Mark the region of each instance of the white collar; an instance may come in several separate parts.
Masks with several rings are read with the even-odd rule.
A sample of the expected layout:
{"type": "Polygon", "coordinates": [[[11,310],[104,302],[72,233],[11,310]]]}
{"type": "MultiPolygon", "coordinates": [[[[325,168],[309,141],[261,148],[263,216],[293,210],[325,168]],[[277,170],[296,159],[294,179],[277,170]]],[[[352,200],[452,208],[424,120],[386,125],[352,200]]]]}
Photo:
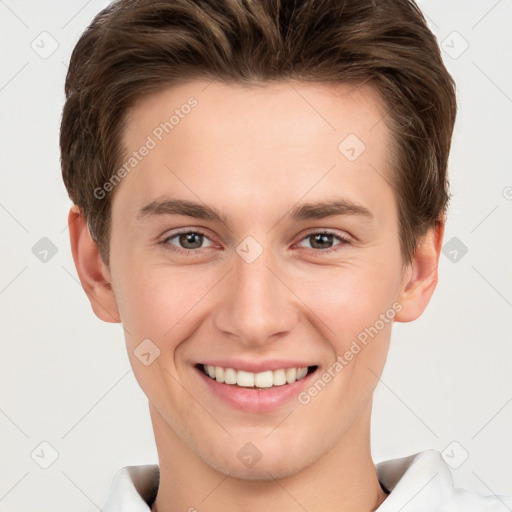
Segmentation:
{"type": "MultiPolygon", "coordinates": [[[[453,479],[449,468],[437,450],[431,449],[405,457],[381,462],[376,465],[379,480],[390,493],[386,499],[375,512],[504,512],[512,510],[512,498],[505,496],[482,496],[473,491],[453,488],[453,479]]],[[[159,482],[159,465],[127,466],[118,471],[114,478],[105,504],[102,508],[103,512],[149,512],[157,493],[159,482]]]]}

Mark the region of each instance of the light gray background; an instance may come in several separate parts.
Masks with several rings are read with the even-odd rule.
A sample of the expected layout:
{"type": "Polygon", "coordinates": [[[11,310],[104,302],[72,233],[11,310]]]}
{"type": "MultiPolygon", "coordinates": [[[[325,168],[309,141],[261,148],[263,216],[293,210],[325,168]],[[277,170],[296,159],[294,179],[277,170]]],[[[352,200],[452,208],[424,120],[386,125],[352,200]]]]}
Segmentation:
{"type": "MultiPolygon", "coordinates": [[[[157,462],[147,402],[130,369],[120,325],[105,324],[95,317],[77,278],[70,251],[66,220],[70,203],[60,177],[58,137],[66,69],[72,49],[82,31],[107,1],[30,1],[0,0],[0,171],[0,206],[1,236],[0,299],[2,348],[0,360],[0,427],[1,431],[0,502],[1,511],[95,511],[103,503],[114,474],[121,466],[157,462]],[[57,247],[57,254],[42,263],[31,249],[45,236],[57,247]],[[47,470],[39,466],[51,463],[54,449],[59,456],[47,470]]],[[[439,286],[423,317],[412,324],[395,324],[389,359],[375,396],[372,448],[376,461],[408,455],[427,448],[438,448],[456,466],[467,450],[469,457],[454,473],[455,484],[485,493],[512,494],[512,384],[511,369],[512,342],[511,231],[512,203],[511,143],[512,139],[512,0],[425,0],[419,3],[442,45],[445,61],[458,85],[459,112],[449,164],[453,197],[444,241],[466,245],[468,252],[441,256],[439,286]]]]}

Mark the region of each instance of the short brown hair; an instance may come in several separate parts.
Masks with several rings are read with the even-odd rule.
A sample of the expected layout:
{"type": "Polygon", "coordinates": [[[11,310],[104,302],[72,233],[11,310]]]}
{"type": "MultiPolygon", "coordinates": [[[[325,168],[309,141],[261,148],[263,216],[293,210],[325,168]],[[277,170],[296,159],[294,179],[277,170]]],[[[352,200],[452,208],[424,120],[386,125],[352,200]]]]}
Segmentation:
{"type": "Polygon", "coordinates": [[[65,85],[66,101],[63,112],[60,137],[62,174],[70,199],[81,208],[104,261],[109,266],[110,215],[113,192],[99,200],[93,192],[111,178],[121,164],[123,119],[130,106],[144,95],[187,80],[202,79],[249,84],[291,79],[307,83],[356,84],[370,83],[378,90],[387,108],[386,120],[393,136],[393,170],[391,180],[397,202],[401,251],[404,263],[410,263],[420,237],[445,217],[450,196],[447,174],[447,164],[456,112],[455,84],[444,65],[436,39],[413,0],[117,0],[98,14],[80,38],[72,54],[65,85]]]}

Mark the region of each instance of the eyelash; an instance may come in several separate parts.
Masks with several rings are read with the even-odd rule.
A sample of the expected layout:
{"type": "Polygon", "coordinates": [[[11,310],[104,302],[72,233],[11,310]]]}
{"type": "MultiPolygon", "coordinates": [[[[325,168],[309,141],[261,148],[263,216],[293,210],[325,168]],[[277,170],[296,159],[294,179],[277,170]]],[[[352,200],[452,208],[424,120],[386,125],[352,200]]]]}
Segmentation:
{"type": "MultiPolygon", "coordinates": [[[[189,249],[179,248],[169,243],[169,241],[184,234],[199,234],[209,239],[208,235],[199,229],[194,230],[186,230],[175,233],[167,237],[158,244],[162,245],[167,250],[180,254],[185,254],[189,255],[196,254],[201,254],[205,248],[193,249],[189,249]]],[[[350,244],[350,240],[331,231],[327,230],[322,230],[320,231],[314,231],[305,235],[299,242],[301,242],[314,235],[331,235],[339,241],[340,243],[331,248],[325,249],[316,249],[312,248],[308,250],[315,252],[313,253],[327,254],[338,251],[344,245],[350,244]]]]}

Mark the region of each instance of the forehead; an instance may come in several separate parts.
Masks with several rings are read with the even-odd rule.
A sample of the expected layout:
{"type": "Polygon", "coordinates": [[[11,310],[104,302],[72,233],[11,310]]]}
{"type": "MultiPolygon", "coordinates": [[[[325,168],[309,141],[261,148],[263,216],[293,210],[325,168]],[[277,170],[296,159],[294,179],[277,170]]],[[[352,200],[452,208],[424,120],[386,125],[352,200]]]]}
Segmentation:
{"type": "Polygon", "coordinates": [[[220,190],[250,197],[261,193],[281,192],[281,197],[292,200],[310,190],[325,191],[342,183],[348,192],[364,185],[369,190],[387,186],[390,135],[385,120],[385,108],[376,90],[370,86],[307,84],[292,81],[260,84],[248,86],[216,82],[194,81],[167,88],[142,98],[127,112],[123,137],[124,163],[131,159],[134,164],[118,187],[117,194],[129,196],[135,206],[168,192],[180,191],[191,199],[215,196],[220,190]],[[135,162],[133,153],[145,147],[150,148],[135,162]]]}
{"type": "Polygon", "coordinates": [[[127,112],[123,139],[125,148],[136,146],[142,135],[153,133],[158,139],[161,126],[164,136],[171,132],[178,137],[181,132],[184,139],[189,136],[185,119],[193,118],[195,136],[205,136],[209,140],[214,140],[216,136],[223,136],[222,128],[229,128],[232,136],[236,133],[259,133],[259,140],[264,141],[263,127],[269,136],[273,136],[272,123],[276,119],[267,115],[272,113],[279,117],[280,124],[286,123],[291,127],[300,124],[301,130],[292,130],[286,133],[279,133],[280,126],[276,126],[280,138],[291,142],[300,140],[300,135],[308,139],[314,134],[323,135],[331,131],[335,141],[348,129],[364,138],[385,116],[385,106],[376,88],[368,84],[363,85],[341,84],[334,85],[322,84],[307,84],[295,81],[265,82],[246,85],[236,83],[212,82],[198,80],[168,87],[140,98],[127,112]],[[167,131],[161,125],[170,124],[167,131]]]}

